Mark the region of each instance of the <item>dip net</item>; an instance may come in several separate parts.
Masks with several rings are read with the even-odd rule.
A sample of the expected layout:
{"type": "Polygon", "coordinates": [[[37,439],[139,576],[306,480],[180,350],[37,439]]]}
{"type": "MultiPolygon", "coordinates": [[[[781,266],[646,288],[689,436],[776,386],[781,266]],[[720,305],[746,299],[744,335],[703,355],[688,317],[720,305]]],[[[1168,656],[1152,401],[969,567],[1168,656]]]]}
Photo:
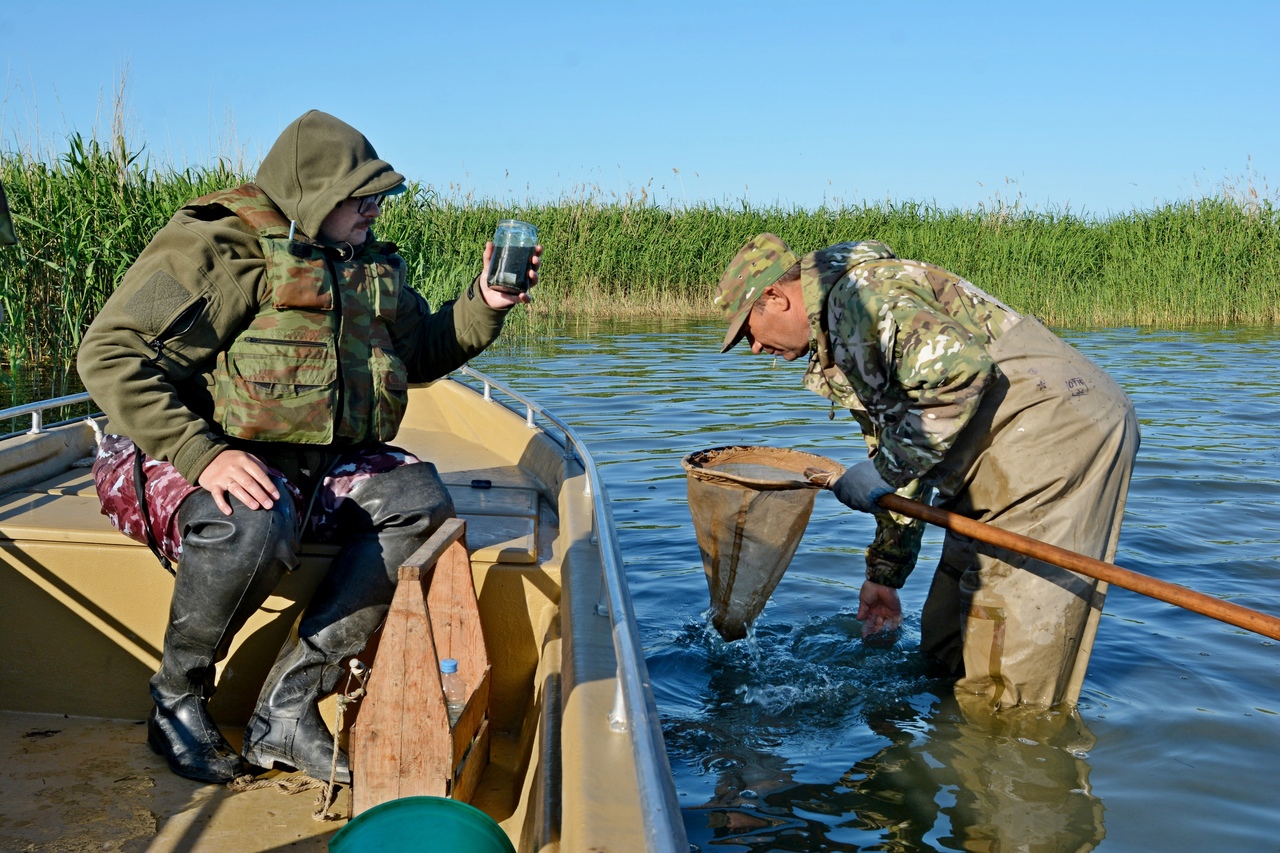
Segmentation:
{"type": "Polygon", "coordinates": [[[819,486],[805,477],[805,470],[814,468],[840,475],[844,467],[828,458],[791,449],[753,446],[733,446],[708,449],[689,454],[681,462],[688,475],[688,500],[710,592],[712,624],[726,641],[744,638],[748,627],[758,616],[792,559],[809,520],[819,486]]]}

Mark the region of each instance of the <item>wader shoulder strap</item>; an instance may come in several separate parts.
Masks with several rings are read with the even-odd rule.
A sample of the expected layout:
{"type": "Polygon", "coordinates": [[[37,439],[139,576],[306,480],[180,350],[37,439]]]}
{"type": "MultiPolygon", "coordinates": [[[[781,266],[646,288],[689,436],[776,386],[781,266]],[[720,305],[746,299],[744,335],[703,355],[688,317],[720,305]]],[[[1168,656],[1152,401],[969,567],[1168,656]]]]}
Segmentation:
{"type": "Polygon", "coordinates": [[[143,452],[135,447],[134,466],[134,485],[136,497],[146,537],[146,543],[164,569],[176,577],[176,572],[171,562],[161,551],[157,540],[153,532],[145,491],[145,478],[143,468],[143,452]]]}

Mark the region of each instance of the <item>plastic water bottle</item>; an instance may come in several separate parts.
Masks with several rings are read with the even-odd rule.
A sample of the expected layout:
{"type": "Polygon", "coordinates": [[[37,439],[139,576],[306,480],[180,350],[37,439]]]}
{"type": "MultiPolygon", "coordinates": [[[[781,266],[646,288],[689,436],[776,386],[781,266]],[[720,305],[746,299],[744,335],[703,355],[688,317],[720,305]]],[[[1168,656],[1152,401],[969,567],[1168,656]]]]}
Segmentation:
{"type": "Polygon", "coordinates": [[[446,707],[451,727],[456,724],[466,704],[466,684],[457,671],[458,663],[456,659],[448,658],[440,661],[441,679],[446,702],[446,707]]]}

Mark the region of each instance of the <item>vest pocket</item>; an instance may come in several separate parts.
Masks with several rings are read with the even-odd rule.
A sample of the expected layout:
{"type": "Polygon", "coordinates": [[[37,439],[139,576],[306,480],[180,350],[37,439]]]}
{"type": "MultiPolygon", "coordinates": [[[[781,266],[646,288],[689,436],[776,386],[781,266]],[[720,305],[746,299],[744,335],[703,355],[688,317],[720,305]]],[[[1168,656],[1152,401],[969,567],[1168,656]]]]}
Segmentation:
{"type": "Polygon", "coordinates": [[[371,289],[373,293],[374,308],[378,316],[388,324],[393,324],[396,318],[398,302],[403,276],[403,268],[399,263],[393,264],[376,262],[368,265],[367,269],[372,273],[373,280],[371,289]]]}
{"type": "Polygon", "coordinates": [[[379,441],[389,441],[394,437],[403,418],[407,405],[408,380],[406,368],[399,356],[375,346],[371,354],[371,364],[373,375],[374,395],[372,437],[379,441]]]}
{"type": "Polygon", "coordinates": [[[237,339],[228,350],[219,353],[215,395],[215,416],[227,435],[247,440],[276,441],[309,444],[327,444],[332,441],[338,389],[338,365],[332,346],[326,341],[301,340],[245,335],[237,339]]]}

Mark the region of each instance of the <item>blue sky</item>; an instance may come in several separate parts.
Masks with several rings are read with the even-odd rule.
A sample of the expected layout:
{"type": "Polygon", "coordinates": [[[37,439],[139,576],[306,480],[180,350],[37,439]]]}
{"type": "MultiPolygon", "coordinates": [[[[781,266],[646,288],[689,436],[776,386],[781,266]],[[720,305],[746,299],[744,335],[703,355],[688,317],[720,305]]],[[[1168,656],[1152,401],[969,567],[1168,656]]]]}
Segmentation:
{"type": "Polygon", "coordinates": [[[108,3],[8,0],[0,5],[3,89],[0,124],[3,147],[63,151],[68,131],[109,135],[114,90],[125,74],[128,135],[157,162],[198,165],[229,154],[253,166],[286,124],[310,107],[330,111],[364,131],[381,154],[409,177],[442,189],[490,197],[550,200],[592,188],[607,198],[645,190],[661,203],[703,201],[813,207],[826,201],[919,201],[966,208],[1000,199],[1038,208],[1107,215],[1249,184],[1275,200],[1280,177],[1280,2],[882,2],[521,2],[291,2],[108,3]]]}

